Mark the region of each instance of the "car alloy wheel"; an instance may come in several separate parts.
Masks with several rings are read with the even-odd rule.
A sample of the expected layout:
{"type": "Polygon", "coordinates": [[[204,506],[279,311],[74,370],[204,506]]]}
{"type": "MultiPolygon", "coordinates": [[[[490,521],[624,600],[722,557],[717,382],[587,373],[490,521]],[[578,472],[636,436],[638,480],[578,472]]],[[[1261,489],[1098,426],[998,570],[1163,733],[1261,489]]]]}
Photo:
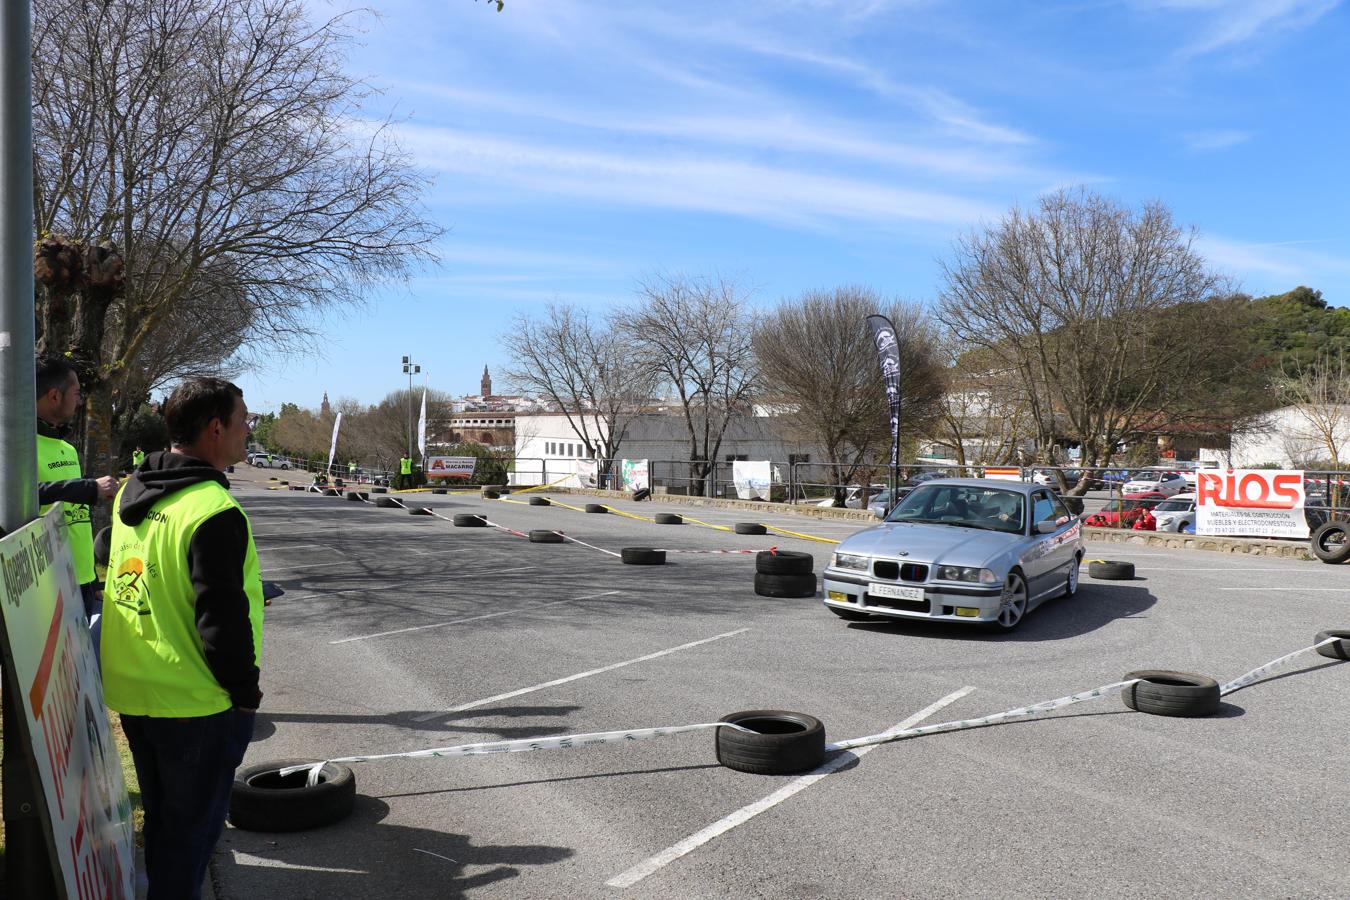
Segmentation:
{"type": "Polygon", "coordinates": [[[1063,596],[1067,598],[1073,597],[1077,592],[1079,586],[1080,576],[1081,558],[1076,556],[1073,561],[1069,570],[1065,592],[1063,596]]]}
{"type": "Polygon", "coordinates": [[[1017,627],[1026,612],[1028,599],[1026,584],[1022,576],[1018,572],[1013,572],[1009,575],[1002,594],[1000,607],[996,623],[998,628],[1003,631],[1010,631],[1017,627]]]}

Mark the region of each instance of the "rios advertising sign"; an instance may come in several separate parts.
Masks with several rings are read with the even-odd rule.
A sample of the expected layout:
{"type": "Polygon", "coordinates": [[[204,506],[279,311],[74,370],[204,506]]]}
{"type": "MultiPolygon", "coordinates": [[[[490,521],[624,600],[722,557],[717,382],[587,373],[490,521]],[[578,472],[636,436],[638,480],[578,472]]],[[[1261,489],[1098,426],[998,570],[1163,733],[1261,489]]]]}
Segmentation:
{"type": "Polygon", "coordinates": [[[1197,472],[1196,517],[1196,532],[1201,535],[1295,538],[1308,539],[1309,532],[1304,513],[1305,497],[1302,471],[1276,470],[1201,470],[1197,472]]]}
{"type": "Polygon", "coordinates": [[[46,802],[46,812],[65,895],[70,898],[130,898],[134,897],[131,809],[116,748],[110,732],[99,672],[85,618],[69,545],[61,525],[62,509],[58,503],[48,514],[0,540],[0,601],[7,638],[5,661],[18,685],[33,755],[46,802]]]}

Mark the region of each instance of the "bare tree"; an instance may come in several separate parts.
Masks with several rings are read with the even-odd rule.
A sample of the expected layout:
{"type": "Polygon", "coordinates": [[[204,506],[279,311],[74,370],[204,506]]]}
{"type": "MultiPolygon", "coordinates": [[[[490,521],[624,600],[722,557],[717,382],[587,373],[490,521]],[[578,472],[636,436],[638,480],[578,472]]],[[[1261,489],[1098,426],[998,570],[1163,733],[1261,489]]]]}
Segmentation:
{"type": "Polygon", "coordinates": [[[597,321],[585,309],[565,303],[550,303],[539,318],[518,314],[500,339],[511,360],[505,377],[521,391],[546,397],[564,414],[571,428],[591,456],[602,461],[602,475],[607,475],[631,424],[651,400],[654,378],[649,368],[641,364],[630,336],[621,332],[612,321],[597,321]]]}
{"type": "Polygon", "coordinates": [[[871,467],[890,445],[889,412],[875,347],[867,332],[865,317],[874,313],[888,314],[896,328],[901,366],[901,442],[914,442],[920,434],[929,433],[941,407],[945,372],[937,348],[936,332],[921,307],[896,301],[884,302],[873,290],[853,287],[826,292],[812,292],[783,304],[762,321],[754,333],[753,344],[765,385],[773,385],[774,399],[802,434],[821,447],[834,467],[831,476],[836,489],[836,503],[842,499],[842,488],[856,477],[861,467],[871,467]]]}
{"type": "Polygon", "coordinates": [[[1026,397],[1016,376],[1003,359],[982,351],[976,350],[957,354],[950,363],[947,374],[948,387],[929,435],[932,444],[950,451],[958,466],[1008,464],[1016,461],[1016,454],[1023,445],[1034,438],[1030,424],[1026,397]]]}
{"type": "Polygon", "coordinates": [[[627,317],[639,355],[658,380],[658,387],[673,390],[680,403],[689,449],[691,492],[702,494],[720,450],[723,438],[732,417],[750,413],[758,371],[752,346],[752,326],[746,305],[748,297],[735,282],[719,277],[694,277],[659,275],[647,279],[639,286],[640,302],[627,317]]]}
{"type": "Polygon", "coordinates": [[[1003,358],[1019,379],[1043,454],[1060,438],[1079,442],[1085,467],[1106,466],[1118,443],[1164,432],[1170,427],[1234,418],[1261,400],[1261,392],[1250,389],[1260,375],[1254,350],[1243,326],[1246,305],[1223,295],[1224,280],[1211,272],[1193,246],[1195,235],[1178,227],[1166,207],[1153,202],[1134,212],[1088,191],[1065,191],[1043,198],[1034,213],[1014,209],[997,224],[959,239],[952,260],[944,265],[945,284],[938,316],[969,347],[979,347],[1003,358]]]}
{"type": "Polygon", "coordinates": [[[1350,372],[1343,353],[1326,354],[1309,365],[1293,364],[1278,382],[1279,397],[1296,410],[1298,425],[1284,435],[1285,453],[1298,465],[1327,465],[1334,470],[1341,469],[1350,440],[1350,372]]]}
{"type": "MultiPolygon", "coordinates": [[[[109,453],[111,417],[124,391],[211,363],[202,341],[215,342],[217,363],[251,348],[295,346],[312,335],[312,313],[359,300],[367,287],[425,258],[439,230],[423,219],[416,205],[425,182],[380,126],[370,127],[359,118],[366,88],[343,73],[344,51],[353,31],[346,15],[312,25],[302,0],[149,0],[95,4],[81,0],[33,0],[35,229],[39,235],[66,234],[81,244],[116,252],[124,270],[123,283],[91,320],[100,333],[82,344],[92,403],[86,450],[94,460],[109,453]],[[162,352],[176,329],[191,333],[185,347],[162,352]],[[215,322],[203,313],[225,305],[229,313],[215,322]],[[142,374],[151,358],[168,372],[142,374]],[[192,310],[186,330],[178,320],[192,310]]],[[[40,323],[57,318],[43,313],[60,298],[45,289],[38,298],[40,323]]],[[[45,334],[48,345],[63,352],[62,335],[45,334]]]]}

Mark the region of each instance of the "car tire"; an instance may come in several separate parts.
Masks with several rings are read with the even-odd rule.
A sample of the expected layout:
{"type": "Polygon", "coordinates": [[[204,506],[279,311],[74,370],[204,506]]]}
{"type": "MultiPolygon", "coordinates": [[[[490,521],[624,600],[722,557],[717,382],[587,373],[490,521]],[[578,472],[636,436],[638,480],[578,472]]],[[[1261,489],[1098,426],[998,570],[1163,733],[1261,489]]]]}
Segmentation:
{"type": "Polygon", "coordinates": [[[438,495],[444,495],[448,493],[448,488],[433,488],[431,493],[438,495]]]}
{"type": "Polygon", "coordinates": [[[285,463],[281,463],[280,468],[283,470],[287,470],[289,469],[289,465],[285,463]]]}
{"type": "Polygon", "coordinates": [[[1340,660],[1350,660],[1350,630],[1329,630],[1317,633],[1314,643],[1318,643],[1329,638],[1338,638],[1338,642],[1319,647],[1315,650],[1318,654],[1328,658],[1340,660]]]}
{"type": "Polygon", "coordinates": [[[725,716],[719,721],[737,724],[755,730],[749,733],[730,728],[716,729],[715,748],[717,761],[724,767],[751,774],[780,775],[809,771],[820,766],[825,758],[825,730],[820,720],[806,714],[777,710],[748,710],[725,716]]]}
{"type": "Polygon", "coordinates": [[[342,492],[335,488],[328,488],[324,490],[324,496],[337,497],[342,497],[342,492]]]}
{"type": "Polygon", "coordinates": [[[1074,597],[1077,593],[1080,585],[1082,556],[1076,555],[1068,573],[1064,592],[1060,596],[1066,599],[1074,597]]]}
{"type": "Polygon", "coordinates": [[[543,507],[551,506],[551,501],[547,498],[538,496],[529,498],[528,505],[532,506],[543,507]]]}
{"type": "Polygon", "coordinates": [[[666,564],[666,551],[659,549],[633,547],[621,548],[621,560],[624,565],[645,565],[649,566],[662,565],[666,564]]]}
{"type": "Polygon", "coordinates": [[[998,617],[990,623],[995,630],[1006,633],[1014,630],[1020,625],[1028,610],[1030,597],[1025,579],[1020,572],[1012,571],[1005,582],[998,617]]]}
{"type": "Polygon", "coordinates": [[[350,491],[346,493],[347,500],[355,502],[360,502],[364,501],[368,498],[364,492],[350,491]]]}
{"type": "Polygon", "coordinates": [[[289,483],[290,484],[288,480],[280,480],[279,479],[278,484],[282,486],[289,486],[289,483]]]}
{"type": "Polygon", "coordinates": [[[387,493],[387,488],[383,487],[376,486],[371,488],[371,493],[379,494],[383,494],[387,493]]]}
{"type": "Polygon", "coordinates": [[[825,607],[832,613],[842,619],[849,621],[874,621],[877,617],[863,613],[854,611],[842,609],[832,606],[825,607]]]}
{"type": "Polygon", "coordinates": [[[1089,575],[1093,578],[1103,580],[1132,580],[1135,576],[1135,567],[1133,563],[1121,561],[1099,560],[1089,562],[1089,575]]]}
{"type": "Polygon", "coordinates": [[[817,580],[815,574],[768,574],[756,572],[754,576],[754,590],[757,595],[779,598],[805,598],[817,596],[817,580]]]}
{"type": "Polygon", "coordinates": [[[318,783],[312,787],[306,785],[308,772],[303,770],[283,777],[279,773],[282,768],[318,760],[278,760],[239,768],[236,772],[229,802],[228,819],[233,826],[244,830],[268,832],[287,832],[311,829],[335,823],[349,815],[354,807],[356,782],[350,767],[326,762],[320,771],[318,783]]]}
{"type": "Polygon", "coordinates": [[[387,496],[378,498],[375,502],[375,505],[380,508],[401,508],[402,506],[398,501],[393,498],[387,496]]]}
{"type": "Polygon", "coordinates": [[[1125,679],[1143,679],[1125,688],[1121,695],[1123,702],[1128,708],[1148,714],[1175,717],[1201,717],[1210,715],[1218,710],[1220,702],[1220,688],[1216,680],[1207,676],[1167,670],[1140,670],[1127,673],[1125,679]]]}
{"type": "Polygon", "coordinates": [[[585,504],[584,510],[586,513],[603,514],[608,512],[608,510],[604,505],[592,503],[585,504]]]}
{"type": "Polygon", "coordinates": [[[649,499],[651,495],[650,488],[644,487],[633,491],[632,498],[635,501],[643,501],[649,499]]]}
{"type": "Polygon", "coordinates": [[[302,485],[290,485],[289,488],[292,491],[307,491],[306,487],[302,485]]]}
{"type": "Polygon", "coordinates": [[[679,525],[684,523],[683,517],[677,514],[663,513],[658,513],[653,517],[656,524],[675,525],[679,525]]]}
{"type": "Polygon", "coordinates": [[[1332,520],[1323,525],[1313,533],[1310,543],[1311,550],[1318,559],[1329,564],[1341,564],[1350,559],[1350,522],[1343,520],[1332,520]]]}
{"type": "Polygon", "coordinates": [[[804,575],[813,573],[814,561],[812,554],[796,551],[769,550],[756,553],[756,573],[772,575],[804,575]]]}
{"type": "Polygon", "coordinates": [[[487,522],[485,518],[479,515],[469,514],[455,514],[452,519],[452,525],[459,527],[486,527],[487,522]]]}
{"type": "Polygon", "coordinates": [[[735,523],[734,528],[735,533],[741,535],[763,535],[767,534],[767,529],[763,524],[757,523],[735,523]]]}
{"type": "Polygon", "coordinates": [[[563,543],[564,539],[563,535],[556,531],[544,529],[530,530],[528,538],[531,543],[541,543],[554,544],[563,543]]]}
{"type": "Polygon", "coordinates": [[[430,508],[422,507],[413,507],[409,509],[409,514],[416,516],[432,516],[433,512],[430,508]]]}

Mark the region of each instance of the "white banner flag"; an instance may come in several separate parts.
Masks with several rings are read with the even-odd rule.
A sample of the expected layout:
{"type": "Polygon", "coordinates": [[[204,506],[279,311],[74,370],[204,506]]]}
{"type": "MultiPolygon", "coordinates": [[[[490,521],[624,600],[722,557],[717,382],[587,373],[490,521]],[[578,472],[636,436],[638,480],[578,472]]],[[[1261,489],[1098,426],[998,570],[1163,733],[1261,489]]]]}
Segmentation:
{"type": "Polygon", "coordinates": [[[427,395],[427,390],[424,385],[424,391],[421,403],[421,408],[418,423],[418,446],[421,457],[425,460],[426,456],[427,395]]]}
{"type": "Polygon", "coordinates": [[[340,426],[343,414],[339,412],[336,417],[332,433],[329,456],[328,459],[327,472],[331,473],[340,426]]]}

